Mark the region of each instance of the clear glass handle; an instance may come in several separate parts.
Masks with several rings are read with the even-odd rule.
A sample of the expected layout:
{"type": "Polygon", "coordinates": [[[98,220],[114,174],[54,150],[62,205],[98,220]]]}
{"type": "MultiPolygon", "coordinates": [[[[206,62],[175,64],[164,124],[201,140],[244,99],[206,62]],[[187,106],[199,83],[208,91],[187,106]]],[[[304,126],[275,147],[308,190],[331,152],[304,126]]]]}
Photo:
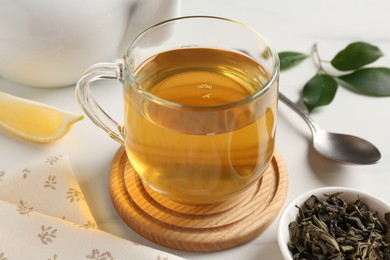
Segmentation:
{"type": "Polygon", "coordinates": [[[122,67],[123,67],[121,63],[99,63],[92,66],[86,71],[83,73],[76,86],[76,95],[79,103],[86,114],[96,125],[102,129],[112,138],[116,141],[123,145],[124,141],[122,135],[123,126],[117,122],[106,113],[99,105],[95,100],[92,95],[90,90],[90,86],[92,82],[103,79],[122,80],[122,67]]]}

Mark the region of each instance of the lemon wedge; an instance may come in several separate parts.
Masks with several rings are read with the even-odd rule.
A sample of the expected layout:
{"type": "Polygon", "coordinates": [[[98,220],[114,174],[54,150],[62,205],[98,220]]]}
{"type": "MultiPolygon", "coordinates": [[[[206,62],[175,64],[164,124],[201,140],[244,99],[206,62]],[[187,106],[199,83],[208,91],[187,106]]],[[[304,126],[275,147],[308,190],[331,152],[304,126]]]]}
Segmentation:
{"type": "Polygon", "coordinates": [[[84,118],[83,116],[40,103],[1,92],[0,93],[0,126],[12,134],[33,142],[44,143],[52,142],[59,139],[69,132],[74,123],[84,118]]]}

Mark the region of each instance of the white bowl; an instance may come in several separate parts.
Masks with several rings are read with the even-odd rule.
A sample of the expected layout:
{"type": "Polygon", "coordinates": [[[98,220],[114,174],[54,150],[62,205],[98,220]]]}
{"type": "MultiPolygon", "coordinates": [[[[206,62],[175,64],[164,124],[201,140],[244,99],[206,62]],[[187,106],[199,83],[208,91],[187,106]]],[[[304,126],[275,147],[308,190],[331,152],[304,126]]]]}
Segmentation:
{"type": "Polygon", "coordinates": [[[372,195],[365,192],[350,188],[340,187],[323,187],[325,188],[320,188],[309,191],[301,195],[290,203],[282,212],[280,218],[278,225],[278,241],[279,247],[283,255],[286,260],[291,260],[293,259],[292,255],[287,246],[287,244],[290,239],[288,225],[289,227],[289,223],[295,220],[298,214],[298,210],[296,206],[300,206],[312,195],[316,196],[321,200],[325,198],[324,194],[332,194],[338,192],[343,192],[339,196],[347,202],[353,202],[360,198],[362,202],[368,205],[371,211],[376,211],[381,222],[385,223],[384,220],[384,214],[390,211],[390,205],[382,200],[372,195]]]}

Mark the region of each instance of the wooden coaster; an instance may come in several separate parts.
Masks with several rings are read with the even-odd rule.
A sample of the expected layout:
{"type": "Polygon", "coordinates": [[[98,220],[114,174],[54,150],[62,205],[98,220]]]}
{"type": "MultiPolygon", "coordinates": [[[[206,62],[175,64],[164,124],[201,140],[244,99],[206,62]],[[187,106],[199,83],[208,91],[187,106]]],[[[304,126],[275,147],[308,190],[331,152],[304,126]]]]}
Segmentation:
{"type": "Polygon", "coordinates": [[[114,206],[118,213],[128,226],[145,238],[164,246],[182,250],[204,252],[222,250],[242,244],[256,237],[268,227],[276,217],[283,205],[287,192],[288,184],[287,169],[279,152],[275,152],[272,162],[260,180],[248,190],[228,201],[219,204],[200,206],[183,204],[173,201],[154,191],[142,182],[128,160],[125,150],[121,147],[115,156],[112,162],[109,179],[109,191],[114,206]]]}

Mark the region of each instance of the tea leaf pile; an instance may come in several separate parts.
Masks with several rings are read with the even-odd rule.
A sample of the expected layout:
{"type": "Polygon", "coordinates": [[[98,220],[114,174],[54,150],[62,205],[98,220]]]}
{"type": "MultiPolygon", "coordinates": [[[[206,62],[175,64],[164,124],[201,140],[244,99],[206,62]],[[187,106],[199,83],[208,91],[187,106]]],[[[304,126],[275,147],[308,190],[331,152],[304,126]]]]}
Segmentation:
{"type": "Polygon", "coordinates": [[[330,104],[333,100],[337,92],[338,86],[342,86],[354,92],[370,96],[390,96],[390,68],[384,67],[365,67],[383,56],[382,51],[377,47],[365,42],[353,42],[337,53],[329,64],[342,75],[336,75],[326,70],[323,64],[327,61],[321,60],[318,50],[317,45],[314,45],[311,53],[307,54],[298,52],[287,51],[279,53],[281,71],[289,69],[296,66],[304,60],[310,57],[314,58],[317,68],[317,73],[304,85],[302,95],[303,101],[309,112],[318,107],[330,104]]]}
{"type": "Polygon", "coordinates": [[[386,224],[380,222],[375,212],[370,211],[369,207],[359,199],[352,203],[348,203],[338,196],[342,193],[335,193],[327,196],[325,200],[319,200],[316,196],[312,195],[299,210],[297,219],[289,224],[290,239],[288,246],[293,255],[293,259],[322,260],[328,259],[337,260],[347,259],[390,260],[390,212],[385,214],[386,224]]]}

